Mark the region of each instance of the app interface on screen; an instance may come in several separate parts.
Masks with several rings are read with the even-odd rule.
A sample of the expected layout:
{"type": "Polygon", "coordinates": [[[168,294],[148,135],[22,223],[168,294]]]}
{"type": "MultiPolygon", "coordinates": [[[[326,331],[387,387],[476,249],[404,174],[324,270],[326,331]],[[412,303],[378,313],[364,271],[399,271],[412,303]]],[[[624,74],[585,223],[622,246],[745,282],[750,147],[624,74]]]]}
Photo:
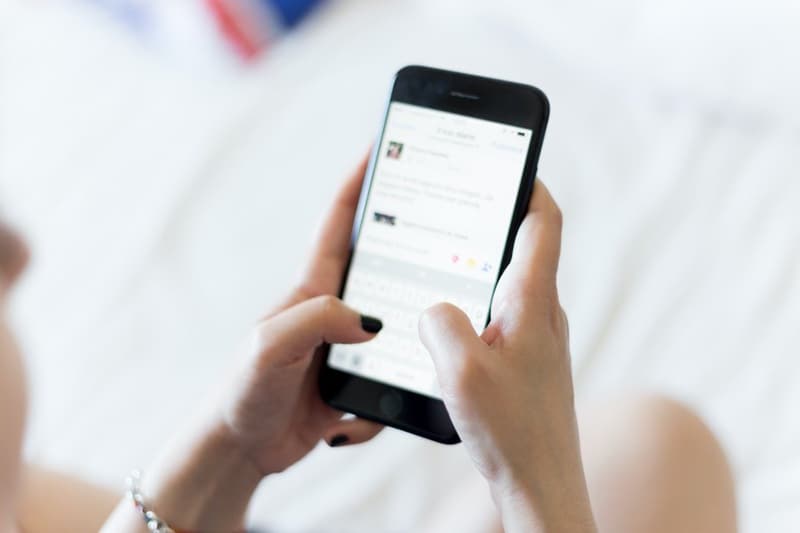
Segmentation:
{"type": "Polygon", "coordinates": [[[532,130],[402,103],[392,102],[390,106],[360,230],[343,295],[344,301],[360,312],[380,318],[385,326],[375,339],[359,345],[332,345],[328,364],[334,368],[436,398],[441,397],[432,362],[418,335],[418,319],[423,310],[438,302],[450,302],[465,311],[477,333],[482,331],[488,316],[491,299],[511,222],[532,130]]]}

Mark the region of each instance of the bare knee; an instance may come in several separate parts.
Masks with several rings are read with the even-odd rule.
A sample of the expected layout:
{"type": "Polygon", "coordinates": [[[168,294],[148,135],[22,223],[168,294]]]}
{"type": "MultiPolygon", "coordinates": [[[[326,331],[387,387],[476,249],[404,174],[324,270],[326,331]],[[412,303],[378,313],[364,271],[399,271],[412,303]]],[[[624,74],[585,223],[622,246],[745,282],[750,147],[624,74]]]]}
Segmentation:
{"type": "Polygon", "coordinates": [[[630,532],[636,531],[659,532],[724,532],[735,531],[735,501],[732,475],[723,451],[713,434],[697,415],[680,403],[658,396],[636,396],[617,400],[584,410],[579,414],[584,463],[593,506],[601,531],[630,532]]]}

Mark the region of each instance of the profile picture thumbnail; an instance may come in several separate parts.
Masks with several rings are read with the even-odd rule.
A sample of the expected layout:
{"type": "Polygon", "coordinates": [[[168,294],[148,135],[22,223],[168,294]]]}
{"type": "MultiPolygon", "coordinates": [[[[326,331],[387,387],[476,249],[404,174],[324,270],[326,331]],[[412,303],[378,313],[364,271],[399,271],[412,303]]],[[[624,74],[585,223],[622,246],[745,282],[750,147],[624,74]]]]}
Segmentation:
{"type": "Polygon", "coordinates": [[[399,142],[394,141],[390,141],[388,145],[386,156],[392,159],[399,159],[402,153],[404,144],[399,142]]]}

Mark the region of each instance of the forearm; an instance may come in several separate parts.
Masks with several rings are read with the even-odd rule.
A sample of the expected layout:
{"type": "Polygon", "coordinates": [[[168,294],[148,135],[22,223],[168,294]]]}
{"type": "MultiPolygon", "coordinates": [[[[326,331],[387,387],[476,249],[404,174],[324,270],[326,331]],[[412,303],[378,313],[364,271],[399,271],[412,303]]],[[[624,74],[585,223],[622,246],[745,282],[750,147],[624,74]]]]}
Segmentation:
{"type": "Polygon", "coordinates": [[[571,445],[572,439],[566,439],[560,447],[539,449],[534,444],[530,458],[538,457],[535,471],[531,466],[533,461],[518,465],[489,480],[491,492],[500,513],[505,533],[596,533],[597,529],[594,520],[578,444],[571,445]]]}
{"type": "MultiPolygon", "coordinates": [[[[143,476],[142,491],[148,505],[158,516],[172,527],[184,530],[231,532],[242,530],[248,504],[262,476],[252,463],[222,431],[213,429],[201,432],[199,438],[187,439],[188,444],[176,444],[152,467],[143,476]]],[[[102,531],[109,533],[143,533],[147,531],[141,516],[133,504],[126,497],[117,507],[102,531]]]]}
{"type": "Polygon", "coordinates": [[[17,518],[22,530],[28,533],[51,533],[83,531],[97,531],[108,517],[120,497],[121,491],[115,492],[63,474],[38,467],[27,465],[23,471],[17,518]]]}
{"type": "Polygon", "coordinates": [[[540,502],[528,493],[521,491],[503,491],[501,495],[496,493],[494,498],[498,508],[505,533],[597,533],[588,498],[579,495],[573,498],[564,498],[562,503],[549,502],[545,503],[540,502]]]}

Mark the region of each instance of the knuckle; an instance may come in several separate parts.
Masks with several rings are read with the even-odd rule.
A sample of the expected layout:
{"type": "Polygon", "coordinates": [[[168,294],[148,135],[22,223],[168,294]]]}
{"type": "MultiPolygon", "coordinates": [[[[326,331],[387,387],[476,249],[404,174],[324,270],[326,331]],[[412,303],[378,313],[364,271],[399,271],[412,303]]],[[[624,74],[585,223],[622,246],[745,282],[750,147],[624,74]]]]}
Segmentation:
{"type": "Polygon", "coordinates": [[[540,287],[539,285],[532,284],[508,295],[504,302],[500,312],[505,315],[510,315],[514,318],[513,323],[522,328],[527,328],[536,323],[543,324],[554,334],[558,336],[568,336],[567,318],[562,308],[556,291],[540,287]]]}
{"type": "Polygon", "coordinates": [[[433,305],[422,312],[420,319],[421,323],[426,323],[437,326],[446,324],[448,322],[454,307],[452,304],[445,302],[441,302],[433,305]]]}
{"type": "Polygon", "coordinates": [[[340,300],[336,297],[332,295],[323,295],[315,298],[315,302],[319,310],[322,315],[329,316],[334,313],[339,309],[340,300]]]}
{"type": "Polygon", "coordinates": [[[548,282],[543,281],[539,276],[530,276],[520,282],[519,289],[510,294],[511,299],[516,301],[520,308],[536,308],[550,311],[558,306],[558,298],[555,292],[555,288],[548,282]]]}

